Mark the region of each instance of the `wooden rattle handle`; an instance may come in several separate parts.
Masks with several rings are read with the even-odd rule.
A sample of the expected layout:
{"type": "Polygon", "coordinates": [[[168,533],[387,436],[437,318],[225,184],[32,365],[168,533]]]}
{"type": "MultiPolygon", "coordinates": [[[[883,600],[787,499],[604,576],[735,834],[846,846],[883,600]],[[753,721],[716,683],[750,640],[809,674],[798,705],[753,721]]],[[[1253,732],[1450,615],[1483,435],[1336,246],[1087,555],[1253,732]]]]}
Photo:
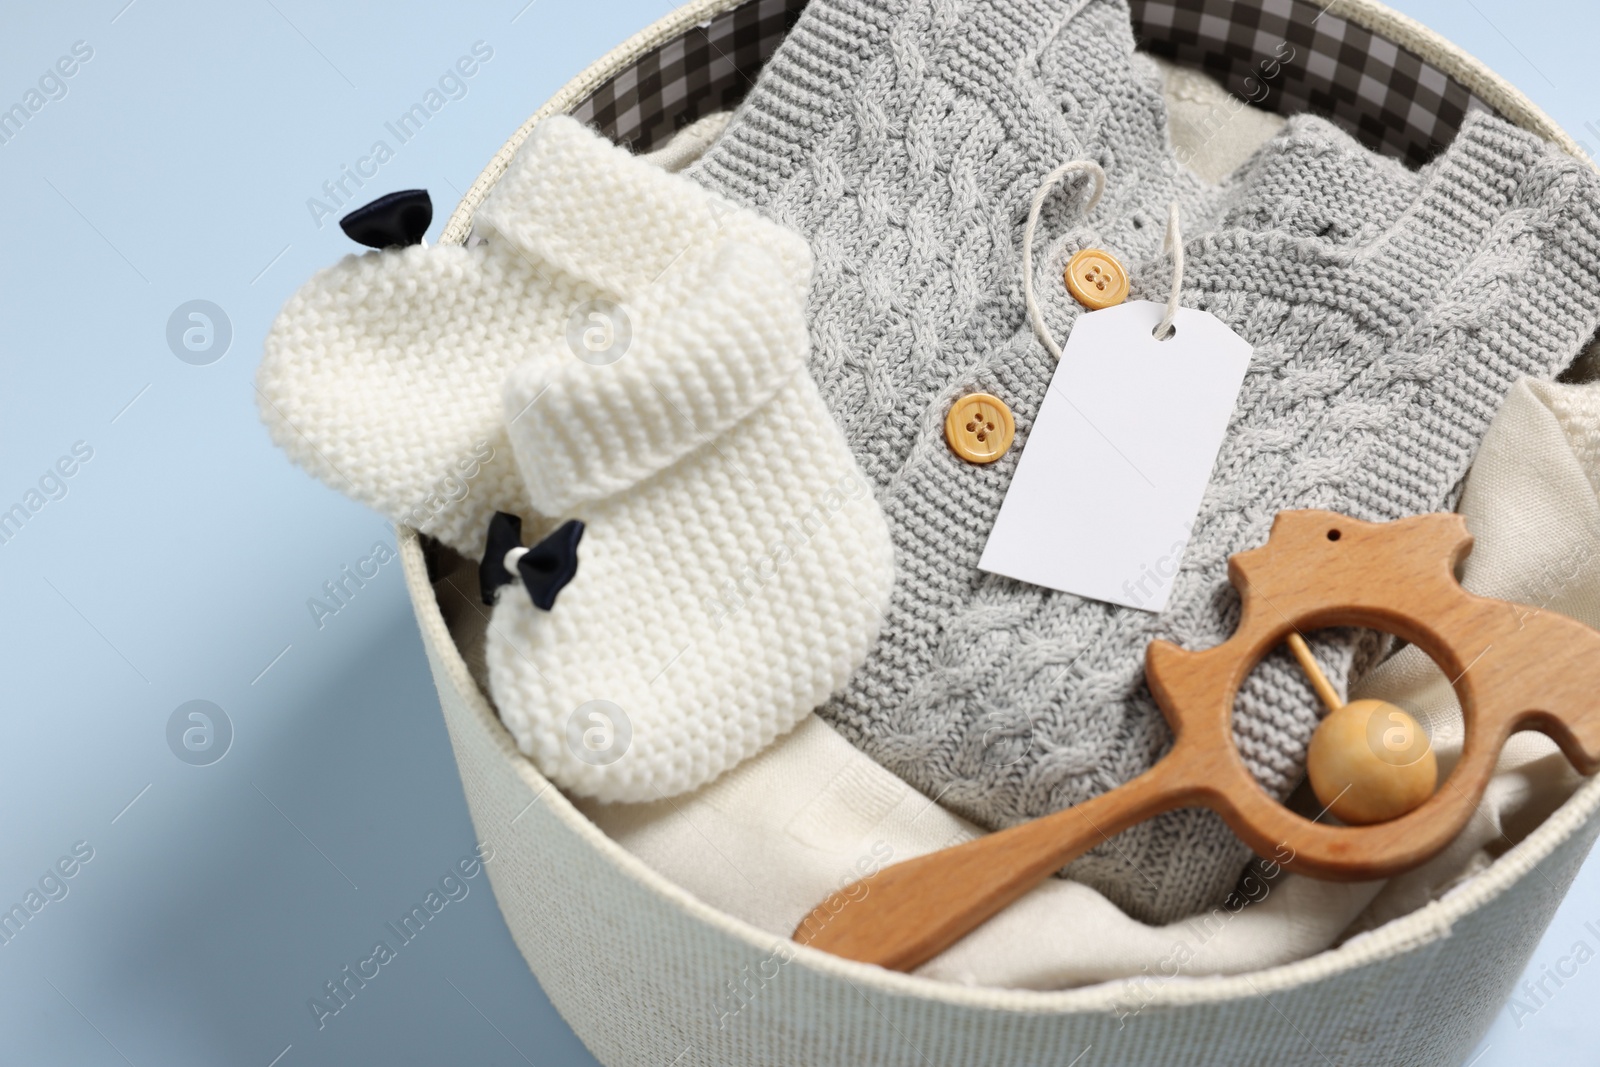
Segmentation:
{"type": "Polygon", "coordinates": [[[1185,803],[1185,792],[1175,788],[1174,767],[1165,760],[1117,789],[1070,808],[933,853],[894,864],[840,890],[818,905],[795,930],[794,941],[852,959],[907,972],[931,959],[1076,858],[1130,826],[1185,803]]]}

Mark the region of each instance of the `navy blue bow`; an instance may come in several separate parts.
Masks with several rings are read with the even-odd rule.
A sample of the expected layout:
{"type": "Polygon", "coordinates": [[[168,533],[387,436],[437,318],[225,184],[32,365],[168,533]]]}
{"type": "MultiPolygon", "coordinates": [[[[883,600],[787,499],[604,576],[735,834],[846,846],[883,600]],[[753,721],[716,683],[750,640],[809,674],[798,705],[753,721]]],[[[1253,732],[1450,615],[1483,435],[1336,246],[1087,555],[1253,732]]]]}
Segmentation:
{"type": "Polygon", "coordinates": [[[510,550],[521,547],[521,521],[518,516],[497,512],[490,522],[486,536],[487,547],[479,568],[480,590],[484,603],[493,605],[499,588],[520,578],[535,606],[545,611],[552,610],[557,596],[575,577],[578,565],[577,548],[585,529],[584,522],[570,519],[536,545],[530,548],[517,559],[515,577],[505,566],[505,557],[510,550]]]}
{"type": "Polygon", "coordinates": [[[432,220],[434,210],[427,190],[406,190],[387,194],[345,215],[340,221],[341,228],[353,240],[370,248],[381,249],[397,246],[411,246],[421,242],[432,220]]]}

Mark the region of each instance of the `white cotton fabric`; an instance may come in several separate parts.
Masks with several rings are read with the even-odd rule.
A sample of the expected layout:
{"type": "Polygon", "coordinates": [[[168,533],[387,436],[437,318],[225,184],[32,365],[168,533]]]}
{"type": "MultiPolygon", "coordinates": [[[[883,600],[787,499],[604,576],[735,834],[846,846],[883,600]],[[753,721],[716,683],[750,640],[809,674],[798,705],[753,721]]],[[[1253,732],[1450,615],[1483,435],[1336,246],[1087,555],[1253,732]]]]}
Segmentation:
{"type": "MultiPolygon", "coordinates": [[[[1219,184],[1249,159],[1259,147],[1287,126],[1286,117],[1252,106],[1243,98],[1227,91],[1216,79],[1200,71],[1163,60],[1151,59],[1161,71],[1163,94],[1168,110],[1168,128],[1174,157],[1209,184],[1219,184]]],[[[1271,89],[1267,84],[1256,80],[1260,89],[1271,89]]]]}

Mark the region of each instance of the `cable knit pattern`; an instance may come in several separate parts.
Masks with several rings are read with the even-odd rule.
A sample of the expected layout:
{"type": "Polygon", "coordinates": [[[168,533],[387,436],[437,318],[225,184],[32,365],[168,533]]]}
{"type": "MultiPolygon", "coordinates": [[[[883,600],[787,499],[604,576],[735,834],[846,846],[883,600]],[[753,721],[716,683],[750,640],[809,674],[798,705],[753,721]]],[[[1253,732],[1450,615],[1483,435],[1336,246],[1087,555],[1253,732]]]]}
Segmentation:
{"type": "Polygon", "coordinates": [[[809,374],[805,303],[811,272],[809,249],[797,236],[603,140],[571,119],[553,118],[536,128],[478,214],[473,247],[413,248],[351,257],[315,277],[291,299],[271,331],[260,375],[263,415],[279,443],[310,471],[399,521],[410,521],[471,556],[481,553],[485,525],[495,509],[523,513],[535,536],[568,517],[586,522],[577,575],[551,612],[538,611],[519,583],[501,588],[488,628],[489,687],[508,730],[546,776],[574,793],[606,800],[652,801],[698,787],[773,741],[843,686],[877,638],[893,577],[892,546],[884,517],[809,374]],[[459,455],[474,460],[476,478],[455,464],[459,455]],[[414,503],[433,494],[421,522],[414,503]],[[462,493],[432,490],[452,478],[462,493]]]}
{"type": "MultiPolygon", "coordinates": [[[[815,252],[811,368],[889,516],[900,572],[883,636],[869,661],[822,714],[871,756],[939,801],[991,828],[1011,824],[1097,796],[1150,766],[1171,740],[1143,681],[1143,649],[1157,636],[1199,649],[1227,638],[1239,604],[1226,579],[1226,556],[1264,541],[1273,514],[1288,507],[1326,507],[1376,521],[1448,507],[1500,400],[1521,375],[1547,377],[1572,360],[1600,324],[1600,197],[1593,172],[1489,115],[1472,115],[1454,145],[1420,175],[1370,154],[1324,121],[1301,117],[1221,187],[1205,187],[1170,158],[1158,78],[1136,54],[1122,0],[814,0],[723,137],[690,174],[800,231],[815,252]],[[1052,196],[1041,224],[1040,295],[1049,328],[1064,339],[1081,310],[1058,284],[1065,261],[1082,247],[1106,247],[1130,267],[1136,297],[1164,299],[1171,266],[1159,253],[1166,204],[1180,202],[1188,238],[1184,303],[1214,313],[1254,345],[1253,359],[1167,610],[1156,617],[980,573],[975,568],[1021,448],[988,467],[965,465],[945,448],[939,430],[950,402],[971,390],[991,391],[1011,405],[1022,445],[1055,366],[1024,322],[1018,245],[1030,195],[1048,170],[1066,159],[1096,159],[1109,174],[1107,196],[1085,217],[1081,186],[1052,196]]],[[[1078,861],[1071,870],[1141,920],[1168,922],[1220,899],[1237,879],[1246,853],[1213,815],[1185,810],[1145,823],[1078,861]]],[[[1286,655],[1274,654],[1254,672],[1239,695],[1234,730],[1243,756],[1264,786],[1282,796],[1298,781],[1318,704],[1286,655]]],[[[1316,653],[1331,677],[1351,681],[1382,651],[1375,635],[1320,634],[1316,653]]]]}

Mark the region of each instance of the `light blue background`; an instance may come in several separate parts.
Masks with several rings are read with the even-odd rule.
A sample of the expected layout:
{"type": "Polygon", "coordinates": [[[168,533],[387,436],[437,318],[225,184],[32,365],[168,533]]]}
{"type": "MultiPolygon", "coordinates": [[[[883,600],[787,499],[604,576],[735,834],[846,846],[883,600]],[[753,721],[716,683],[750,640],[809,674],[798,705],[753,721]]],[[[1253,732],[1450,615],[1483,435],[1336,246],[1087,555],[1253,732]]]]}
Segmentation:
{"type": "MultiPolygon", "coordinates": [[[[15,903],[75,842],[88,841],[95,855],[0,954],[0,1062],[39,1064],[272,1064],[593,1062],[549,1006],[510,940],[482,874],[320,1031],[306,1001],[371,947],[475,842],[398,565],[391,563],[319,631],[305,605],[323,583],[392,535],[383,521],[291,468],[257,423],[251,381],[268,321],[298,283],[352,248],[331,219],[317,227],[305,205],[478,40],[494,56],[358,196],[425,186],[437,203],[435,229],[507,134],[585,64],[670,9],[665,0],[522,0],[472,5],[372,4],[335,9],[305,0],[253,0],[221,6],[158,0],[100,0],[75,6],[7,3],[0,35],[0,106],[10,106],[79,39],[94,55],[0,153],[0,354],[0,510],[10,506],[80,440],[94,455],[0,552],[0,676],[8,731],[0,748],[0,905],[15,903]],[[231,350],[210,366],[179,362],[164,339],[170,312],[196,297],[219,303],[233,323],[231,350]],[[165,740],[169,715],[193,698],[217,702],[233,723],[231,750],[209,767],[180,763],[165,740]]],[[[1600,151],[1600,102],[1592,88],[1600,9],[1583,2],[1402,0],[1397,6],[1456,40],[1510,78],[1589,146],[1600,151]]],[[[1592,963],[1521,1026],[1504,1012],[1475,1063],[1593,1062],[1600,1035],[1600,963],[1592,963]]],[[[1533,971],[1555,964],[1600,916],[1600,858],[1591,860],[1533,960],[1533,971]]]]}

